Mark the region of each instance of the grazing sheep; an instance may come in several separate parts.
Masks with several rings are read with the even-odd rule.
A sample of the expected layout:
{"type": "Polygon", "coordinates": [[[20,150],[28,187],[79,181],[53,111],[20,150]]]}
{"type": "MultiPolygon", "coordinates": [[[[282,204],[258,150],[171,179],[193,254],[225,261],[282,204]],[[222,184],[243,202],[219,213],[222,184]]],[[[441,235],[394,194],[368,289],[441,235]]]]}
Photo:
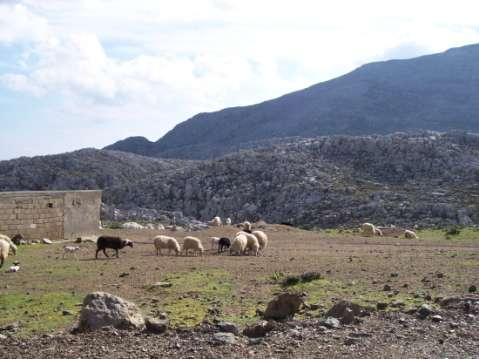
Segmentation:
{"type": "Polygon", "coordinates": [[[125,222],[127,223],[123,223],[121,227],[124,229],[143,229],[145,228],[141,225],[135,222],[125,222]]]}
{"type": "Polygon", "coordinates": [[[162,255],[162,251],[161,251],[163,248],[168,249],[168,254],[170,254],[172,250],[174,251],[177,256],[180,252],[180,246],[175,238],[167,236],[161,235],[154,237],[154,245],[156,249],[156,255],[162,255]]]}
{"type": "Polygon", "coordinates": [[[418,237],[416,233],[414,231],[410,230],[405,230],[404,233],[405,238],[412,239],[418,239],[418,237]]]}
{"type": "Polygon", "coordinates": [[[229,218],[226,218],[225,223],[225,225],[231,225],[232,223],[232,222],[231,218],[227,217],[229,218]]]}
{"type": "Polygon", "coordinates": [[[64,257],[68,254],[73,254],[75,257],[75,253],[80,250],[80,247],[78,246],[64,246],[64,250],[63,257],[61,258],[66,258],[64,257]]]}
{"type": "Polygon", "coordinates": [[[127,246],[133,247],[133,242],[127,239],[123,239],[119,237],[109,236],[100,236],[97,240],[97,248],[95,256],[96,260],[99,252],[99,251],[103,251],[104,255],[107,257],[109,257],[106,252],[106,249],[109,248],[116,250],[116,257],[119,258],[119,250],[127,246]]]}
{"type": "Polygon", "coordinates": [[[218,216],[215,217],[210,221],[207,223],[211,226],[221,226],[222,224],[221,218],[218,216]]]}
{"type": "Polygon", "coordinates": [[[225,237],[221,237],[218,243],[218,253],[220,253],[224,251],[224,248],[230,248],[231,244],[231,242],[229,238],[225,237]]]}
{"type": "Polygon", "coordinates": [[[211,237],[207,238],[211,241],[211,249],[214,249],[218,244],[220,240],[220,238],[218,237],[211,237]]]}
{"type": "Polygon", "coordinates": [[[240,233],[236,235],[231,244],[230,249],[230,255],[236,254],[237,255],[242,255],[244,252],[246,248],[247,244],[247,238],[245,234],[240,232],[240,233]]]}
{"type": "Polygon", "coordinates": [[[262,252],[266,249],[268,242],[268,236],[262,231],[253,231],[252,234],[257,238],[259,245],[260,248],[259,248],[262,252]]]}
{"type": "Polygon", "coordinates": [[[247,243],[245,251],[249,251],[247,252],[251,255],[257,256],[259,251],[260,246],[258,241],[257,237],[252,234],[248,233],[243,234],[245,235],[247,239],[247,243]]]}
{"type": "Polygon", "coordinates": [[[383,233],[379,228],[375,227],[374,230],[374,235],[379,236],[383,236],[383,233]]]}
{"type": "Polygon", "coordinates": [[[11,240],[14,244],[18,246],[19,245],[27,243],[25,240],[24,236],[20,233],[16,233],[11,239],[11,240]]]}
{"type": "Polygon", "coordinates": [[[0,235],[0,268],[3,266],[4,262],[8,257],[10,249],[11,250],[12,250],[13,255],[17,255],[16,254],[17,247],[11,241],[9,237],[2,235],[0,235]]]}
{"type": "Polygon", "coordinates": [[[245,232],[250,233],[252,232],[252,226],[250,222],[249,221],[245,221],[239,224],[238,225],[239,228],[243,228],[241,229],[245,232]]]}
{"type": "Polygon", "coordinates": [[[373,224],[369,223],[363,223],[361,226],[361,230],[363,235],[368,237],[373,236],[376,234],[376,228],[373,224]]]}
{"type": "Polygon", "coordinates": [[[183,250],[185,251],[186,256],[188,256],[188,250],[192,250],[194,255],[196,256],[199,251],[200,255],[202,255],[204,250],[201,240],[195,237],[188,236],[184,238],[183,246],[183,250]]]}

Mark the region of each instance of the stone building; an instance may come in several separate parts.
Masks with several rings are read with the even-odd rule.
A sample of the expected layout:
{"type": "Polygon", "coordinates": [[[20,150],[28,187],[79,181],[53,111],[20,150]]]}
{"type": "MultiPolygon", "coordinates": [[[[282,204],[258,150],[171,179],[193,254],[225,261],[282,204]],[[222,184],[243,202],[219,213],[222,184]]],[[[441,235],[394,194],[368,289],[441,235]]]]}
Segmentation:
{"type": "Polygon", "coordinates": [[[101,196],[102,191],[92,190],[83,190],[81,191],[42,191],[0,192],[0,233],[10,236],[20,233],[28,240],[47,238],[53,240],[72,239],[82,235],[93,234],[98,230],[100,218],[101,196]]]}

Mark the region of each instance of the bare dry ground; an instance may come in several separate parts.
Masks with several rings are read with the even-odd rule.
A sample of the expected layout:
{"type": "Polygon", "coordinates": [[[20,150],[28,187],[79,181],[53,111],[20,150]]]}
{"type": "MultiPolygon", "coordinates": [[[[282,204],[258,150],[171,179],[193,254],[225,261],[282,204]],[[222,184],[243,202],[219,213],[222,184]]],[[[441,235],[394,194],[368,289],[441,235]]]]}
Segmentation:
{"type": "MultiPolygon", "coordinates": [[[[8,358],[93,357],[125,358],[130,357],[339,357],[479,357],[479,315],[458,310],[444,311],[437,303],[441,297],[475,295],[467,293],[470,286],[479,284],[479,232],[464,239],[446,240],[443,236],[429,235],[428,239],[411,240],[395,238],[365,238],[349,233],[320,233],[276,225],[268,225],[269,245],[263,257],[218,255],[214,249],[203,256],[155,256],[151,238],[158,232],[146,231],[105,230],[101,233],[120,234],[135,241],[134,247],[122,250],[119,258],[94,260],[95,244],[82,244],[79,256],[62,259],[63,246],[59,244],[21,246],[17,257],[9,257],[7,267],[14,259],[20,261],[21,269],[18,273],[0,273],[0,336],[0,355],[8,358]],[[155,335],[112,331],[93,334],[71,335],[67,331],[74,324],[83,296],[91,291],[106,291],[139,304],[145,314],[168,312],[173,329],[166,335],[155,335]],[[317,304],[318,309],[304,310],[292,321],[282,324],[259,343],[240,337],[235,345],[215,345],[211,339],[212,325],[216,320],[227,320],[242,326],[258,321],[257,309],[262,310],[270,298],[282,290],[306,292],[308,304],[317,304]],[[340,298],[375,308],[378,302],[389,304],[387,310],[374,312],[359,324],[326,331],[319,323],[319,318],[340,298]],[[318,271],[323,275],[321,279],[284,288],[280,283],[289,275],[296,275],[307,271],[318,271]],[[427,302],[443,317],[441,321],[419,320],[411,310],[427,302]],[[150,285],[159,281],[172,283],[171,288],[154,288],[150,285]],[[14,333],[1,328],[16,321],[20,328],[14,333]]],[[[193,233],[209,248],[208,236],[233,236],[238,230],[234,227],[221,227],[193,233]]],[[[162,232],[180,239],[187,234],[162,232]]]]}

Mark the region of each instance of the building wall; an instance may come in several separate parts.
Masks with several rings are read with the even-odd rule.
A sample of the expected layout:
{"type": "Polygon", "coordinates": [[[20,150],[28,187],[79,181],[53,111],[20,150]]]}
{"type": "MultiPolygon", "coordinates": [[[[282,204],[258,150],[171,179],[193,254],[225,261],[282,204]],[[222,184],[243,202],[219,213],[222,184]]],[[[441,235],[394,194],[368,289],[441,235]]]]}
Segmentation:
{"type": "Polygon", "coordinates": [[[101,191],[46,191],[30,192],[0,192],[0,233],[10,236],[20,233],[29,240],[47,238],[55,240],[75,238],[76,234],[93,233],[98,228],[101,200],[101,191]]]}
{"type": "Polygon", "coordinates": [[[72,239],[84,235],[88,235],[95,234],[99,227],[101,202],[101,191],[74,191],[70,192],[66,192],[64,199],[64,234],[65,238],[72,239]]]}

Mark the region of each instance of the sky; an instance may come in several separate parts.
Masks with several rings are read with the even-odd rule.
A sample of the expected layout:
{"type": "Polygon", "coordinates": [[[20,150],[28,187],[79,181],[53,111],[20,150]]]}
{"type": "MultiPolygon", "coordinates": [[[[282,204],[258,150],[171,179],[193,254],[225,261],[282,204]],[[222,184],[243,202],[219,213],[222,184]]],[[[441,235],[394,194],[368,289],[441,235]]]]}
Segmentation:
{"type": "Polygon", "coordinates": [[[101,148],[118,140],[131,136],[144,136],[155,142],[176,125],[200,112],[209,112],[232,106],[248,105],[276,97],[346,73],[365,63],[390,59],[407,58],[443,51],[450,48],[479,42],[479,2],[462,0],[451,1],[301,0],[63,0],[0,0],[0,160],[18,157],[58,153],[89,147],[101,148]]]}

